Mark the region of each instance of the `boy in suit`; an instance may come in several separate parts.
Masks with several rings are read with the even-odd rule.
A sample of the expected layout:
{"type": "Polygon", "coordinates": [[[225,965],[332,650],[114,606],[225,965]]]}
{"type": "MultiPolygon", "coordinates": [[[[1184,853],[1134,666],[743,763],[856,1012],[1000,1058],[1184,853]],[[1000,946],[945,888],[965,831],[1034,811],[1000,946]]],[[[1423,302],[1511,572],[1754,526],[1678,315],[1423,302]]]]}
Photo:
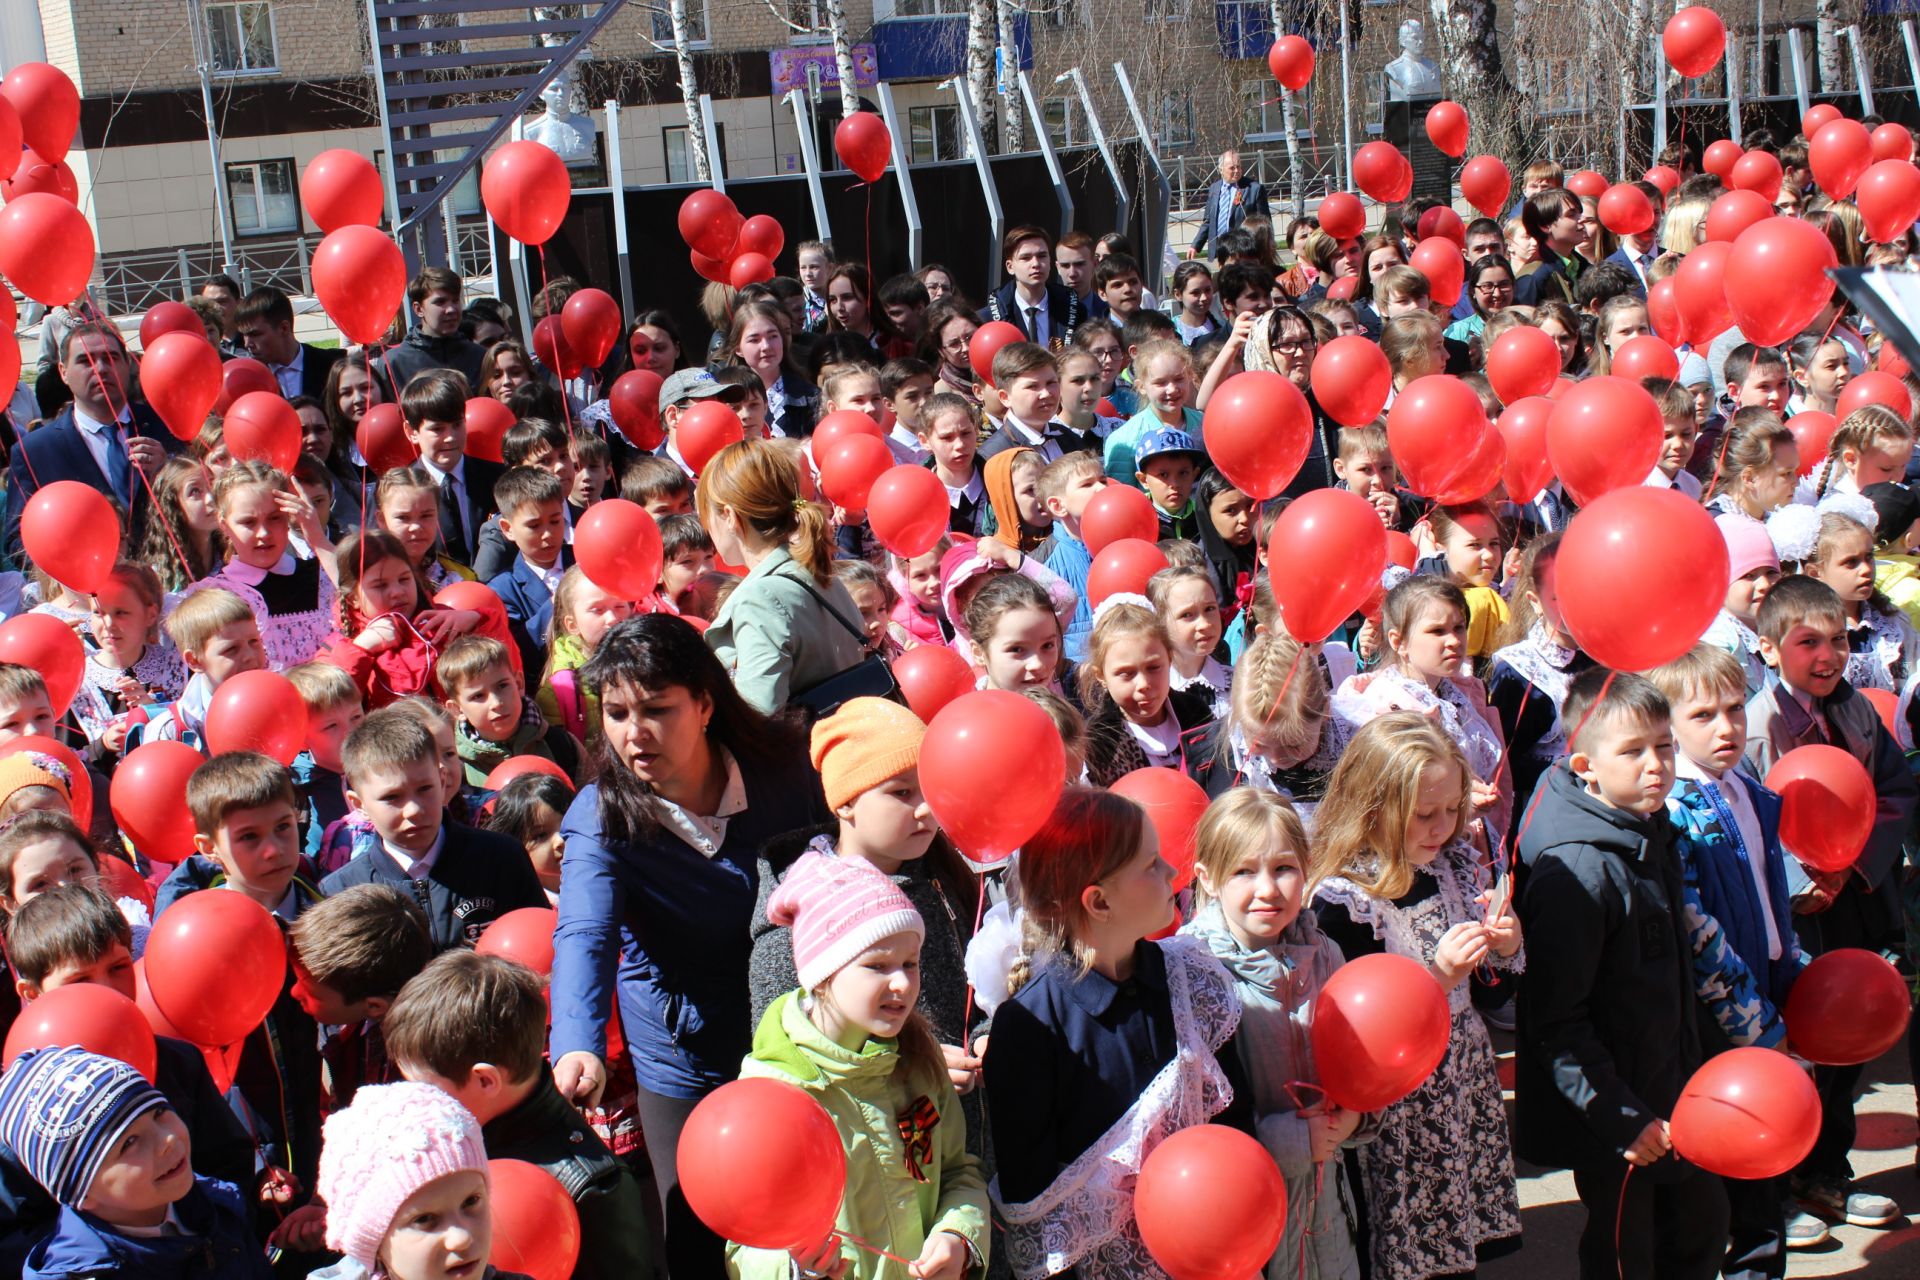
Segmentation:
{"type": "Polygon", "coordinates": [[[505,469],[504,465],[466,456],[467,431],[464,419],[470,384],[459,372],[435,367],[416,374],[401,390],[401,406],[404,435],[420,454],[420,463],[433,479],[440,493],[440,530],[444,553],[462,565],[472,564],[482,530],[488,520],[493,487],[505,469]]]}
{"type": "Polygon", "coordinates": [[[525,671],[539,671],[544,667],[555,592],[572,558],[566,542],[565,491],[561,480],[551,472],[528,466],[516,466],[504,474],[494,487],[494,501],[499,512],[498,527],[517,552],[509,568],[488,583],[504,605],[512,632],[521,652],[525,671]]]}

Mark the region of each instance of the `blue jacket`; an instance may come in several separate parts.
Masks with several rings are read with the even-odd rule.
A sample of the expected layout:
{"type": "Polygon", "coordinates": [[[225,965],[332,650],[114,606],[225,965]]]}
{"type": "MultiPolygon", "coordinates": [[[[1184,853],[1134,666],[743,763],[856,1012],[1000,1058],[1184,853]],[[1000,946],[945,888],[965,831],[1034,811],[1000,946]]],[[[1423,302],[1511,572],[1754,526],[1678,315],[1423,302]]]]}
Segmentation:
{"type": "Polygon", "coordinates": [[[323,835],[328,826],[347,815],[349,807],[345,797],[343,776],[318,764],[309,752],[303,751],[295,759],[290,767],[299,801],[299,818],[302,829],[302,853],[310,859],[318,856],[323,845],[323,835]]]}
{"type": "Polygon", "coordinates": [[[96,1218],[71,1207],[63,1207],[52,1233],[32,1249],[22,1274],[24,1280],[73,1280],[115,1276],[127,1280],[271,1280],[274,1273],[250,1226],[240,1192],[231,1184],[196,1176],[195,1186],[176,1206],[176,1213],[187,1234],[156,1238],[126,1236],[96,1218]]]}
{"type": "Polygon", "coordinates": [[[1091,553],[1084,541],[1072,534],[1062,522],[1056,521],[1051,538],[1052,546],[1044,561],[1045,566],[1074,590],[1078,602],[1063,638],[1063,649],[1067,658],[1076,662],[1085,661],[1092,625],[1092,607],[1088,600],[1087,583],[1092,561],[1091,553]]]}
{"type": "MultiPolygon", "coordinates": [[[[505,609],[513,636],[521,651],[524,670],[536,672],[544,668],[553,608],[552,594],[536,569],[529,564],[523,555],[516,554],[510,570],[493,578],[487,585],[500,597],[505,609]]],[[[559,566],[563,570],[573,564],[571,547],[563,547],[559,566]]]]}
{"type": "MultiPolygon", "coordinates": [[[[5,550],[13,565],[24,567],[26,563],[20,538],[20,519],[28,500],[41,486],[66,479],[81,482],[120,503],[130,514],[129,542],[136,546],[151,508],[147,487],[129,470],[130,494],[115,494],[74,422],[74,409],[71,403],[37,430],[21,434],[11,453],[6,482],[5,550]]],[[[131,420],[124,430],[126,438],[147,438],[159,441],[170,455],[185,447],[143,403],[131,406],[131,420]]]]}
{"type": "Polygon", "coordinates": [[[758,888],[756,856],[770,837],[830,822],[818,779],[798,752],[790,760],[741,765],[747,807],[728,821],[724,840],[710,857],[663,825],[632,842],[609,839],[603,832],[598,784],[583,788],[562,823],[568,865],[562,880],[551,987],[552,1057],[579,1050],[606,1057],[606,1025],[616,994],[631,1062],[641,1087],[669,1097],[694,1099],[736,1076],[753,1034],[749,992],[750,926],[758,888]]]}
{"type": "Polygon", "coordinates": [[[381,844],[368,849],[322,880],[321,892],[328,897],[351,885],[374,883],[393,885],[411,893],[429,921],[435,952],[474,945],[486,925],[508,912],[522,908],[547,906],[547,898],[522,844],[500,834],[448,821],[443,823],[444,843],[426,878],[417,881],[406,873],[381,844]]]}

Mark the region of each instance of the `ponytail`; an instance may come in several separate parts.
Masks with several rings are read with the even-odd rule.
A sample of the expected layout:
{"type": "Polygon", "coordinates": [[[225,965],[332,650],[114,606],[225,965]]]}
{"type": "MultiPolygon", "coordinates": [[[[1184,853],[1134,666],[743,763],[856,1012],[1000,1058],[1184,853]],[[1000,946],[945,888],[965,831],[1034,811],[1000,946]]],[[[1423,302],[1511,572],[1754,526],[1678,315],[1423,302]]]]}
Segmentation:
{"type": "Polygon", "coordinates": [[[696,499],[702,523],[712,529],[716,507],[729,507],[742,524],[773,545],[787,544],[793,559],[808,571],[819,586],[825,587],[830,580],[833,551],[833,536],[828,512],[821,504],[805,500],[801,495],[799,467],[792,454],[773,441],[751,440],[728,445],[707,464],[699,479],[696,499]]]}

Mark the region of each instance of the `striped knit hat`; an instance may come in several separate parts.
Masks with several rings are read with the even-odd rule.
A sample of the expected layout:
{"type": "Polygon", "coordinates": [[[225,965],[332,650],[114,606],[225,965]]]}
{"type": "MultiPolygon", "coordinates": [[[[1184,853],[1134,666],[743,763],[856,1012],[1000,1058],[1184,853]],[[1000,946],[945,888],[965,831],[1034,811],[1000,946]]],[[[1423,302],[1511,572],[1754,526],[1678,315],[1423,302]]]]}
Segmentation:
{"type": "Polygon", "coordinates": [[[774,925],[789,926],[798,978],[803,990],[814,991],[844,967],[894,933],[911,932],[924,940],[926,927],[919,913],[892,880],[868,863],[809,851],[793,866],[770,901],[767,914],[774,925]]]}
{"type": "Polygon", "coordinates": [[[100,1170],[137,1118],[168,1106],[166,1099],[133,1068],[124,1063],[74,1047],[38,1049],[21,1054],[0,1079],[0,1138],[32,1177],[61,1205],[77,1207],[85,1200],[100,1170]]]}

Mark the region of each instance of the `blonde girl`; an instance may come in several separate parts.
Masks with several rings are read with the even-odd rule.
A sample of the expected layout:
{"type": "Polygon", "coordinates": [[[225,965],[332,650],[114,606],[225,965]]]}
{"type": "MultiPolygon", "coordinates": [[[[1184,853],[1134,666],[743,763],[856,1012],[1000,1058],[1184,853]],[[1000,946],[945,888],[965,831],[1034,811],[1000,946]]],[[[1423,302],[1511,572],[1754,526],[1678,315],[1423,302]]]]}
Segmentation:
{"type": "Polygon", "coordinates": [[[1435,723],[1415,711],[1376,718],[1357,734],[1335,769],[1314,835],[1307,880],[1320,925],[1350,960],[1382,952],[1404,956],[1424,966],[1446,991],[1451,1017],[1447,1054],[1423,1085],[1380,1113],[1377,1138],[1358,1153],[1370,1224],[1371,1275],[1378,1280],[1419,1280],[1474,1271],[1479,1248],[1520,1234],[1515,1176],[1499,1079],[1488,1034],[1469,999],[1468,977],[1483,963],[1511,973],[1523,968],[1520,925],[1505,900],[1493,902],[1477,854],[1467,842],[1472,774],[1458,747],[1435,723]]]}
{"type": "Polygon", "coordinates": [[[1201,411],[1193,407],[1196,392],[1195,371],[1190,351],[1174,339],[1160,338],[1142,344],[1134,358],[1134,388],[1142,407],[1106,439],[1101,460],[1108,475],[1120,482],[1138,487],[1135,450],[1141,438],[1149,431],[1167,427],[1183,430],[1203,447],[1201,411]]]}
{"type": "Polygon", "coordinates": [[[1829,493],[1859,494],[1871,484],[1903,481],[1916,441],[1911,423],[1887,407],[1874,404],[1856,410],[1840,421],[1829,441],[1827,455],[1797,487],[1794,500],[1815,505],[1829,493]]]}
{"type": "Polygon", "coordinates": [[[214,478],[204,463],[189,454],[171,456],[153,479],[155,505],[145,527],[135,560],[156,567],[166,591],[183,591],[194,582],[209,575],[223,559],[225,550],[213,498],[214,478]]]}
{"type": "Polygon", "coordinates": [[[1344,1109],[1320,1096],[1312,1047],[1312,1010],[1319,991],[1345,960],[1338,946],[1319,929],[1313,910],[1305,908],[1308,838],[1299,815],[1287,800],[1272,792],[1243,787],[1230,791],[1208,809],[1198,828],[1195,866],[1198,913],[1179,933],[1205,944],[1232,977],[1243,1014],[1233,1043],[1252,1096],[1256,1134],[1276,1161],[1287,1186],[1287,1229],[1265,1270],[1266,1280],[1332,1280],[1359,1275],[1357,1248],[1347,1209],[1354,1201],[1340,1152],[1372,1137],[1372,1124],[1362,1133],[1363,1114],[1344,1109]]]}
{"type": "Polygon", "coordinates": [[[1469,607],[1467,656],[1476,661],[1489,658],[1497,646],[1499,634],[1510,616],[1509,604],[1496,585],[1503,561],[1504,536],[1497,516],[1485,501],[1449,507],[1435,506],[1426,517],[1439,551],[1446,559],[1449,579],[1462,589],[1469,607]]]}
{"type": "Polygon", "coordinates": [[[1153,575],[1148,584],[1148,596],[1167,629],[1171,647],[1170,681],[1172,689],[1190,692],[1205,698],[1214,717],[1224,716],[1229,708],[1232,671],[1214,656],[1223,636],[1221,606],[1213,575],[1207,568],[1183,567],[1168,568],[1153,575]]]}
{"type": "Polygon", "coordinates": [[[1096,610],[1086,661],[1078,670],[1079,693],[1088,716],[1088,778],[1096,786],[1107,786],[1131,771],[1150,766],[1184,768],[1188,755],[1188,733],[1205,727],[1212,719],[1207,701],[1199,695],[1171,690],[1172,646],[1164,624],[1144,598],[1124,595],[1109,598],[1096,610]]]}
{"type": "Polygon", "coordinates": [[[635,604],[593,584],[576,565],[566,571],[555,593],[552,636],[544,678],[535,699],[550,723],[561,725],[588,745],[599,737],[601,726],[598,699],[576,675],[594,653],[609,630],[637,612],[635,604]]]}
{"type": "Polygon", "coordinates": [[[1562,533],[1552,532],[1537,537],[1524,552],[1514,586],[1514,610],[1500,634],[1501,646],[1493,655],[1487,686],[1488,703],[1497,714],[1508,749],[1507,767],[1512,775],[1514,797],[1530,797],[1537,779],[1565,749],[1565,736],[1559,716],[1571,678],[1592,665],[1566,627],[1558,603],[1557,556],[1562,533]]]}
{"type": "Polygon", "coordinates": [[[1228,794],[1235,788],[1249,787],[1283,796],[1309,825],[1351,732],[1331,712],[1330,688],[1323,664],[1283,631],[1256,637],[1237,663],[1230,707],[1189,754],[1189,773],[1213,798],[1228,794]]]}
{"type": "Polygon", "coordinates": [[[98,757],[109,762],[122,751],[128,726],[127,714],[151,703],[172,703],[179,699],[189,675],[178,652],[160,630],[164,598],[157,573],[145,564],[121,561],[90,600],[89,631],[96,647],[88,656],[72,710],[98,757]]]}
{"type": "Polygon", "coordinates": [[[324,659],[346,670],[360,690],[365,708],[371,712],[415,692],[443,697],[433,673],[434,663],[454,640],[479,628],[482,618],[477,612],[433,607],[421,573],[404,545],[393,535],[375,527],[349,536],[340,544],[339,625],[323,652],[324,659]]]}
{"type": "Polygon", "coordinates": [[[1822,511],[1812,551],[1802,565],[1802,572],[1831,586],[1844,605],[1850,627],[1846,680],[1854,687],[1902,692],[1920,646],[1920,637],[1906,615],[1891,604],[1875,585],[1874,531],[1859,519],[1836,510],[1822,511]]]}
{"type": "Polygon", "coordinates": [[[278,672],[315,658],[335,628],[336,590],[332,567],[332,552],[313,506],[302,497],[285,474],[258,461],[233,463],[216,481],[214,498],[229,556],[227,564],[200,584],[230,589],[251,607],[258,622],[268,667],[278,672]],[[309,559],[297,559],[290,550],[292,529],[297,524],[310,547],[326,547],[326,552],[309,559]]]}
{"type": "Polygon", "coordinates": [[[974,667],[979,674],[979,687],[1024,693],[1035,688],[1060,692],[1064,668],[1072,666],[1065,661],[1062,628],[1045,589],[1032,579],[1016,572],[993,575],[971,597],[964,611],[974,667]]]}
{"type": "Polygon", "coordinates": [[[1796,387],[1788,403],[1788,416],[1810,410],[1834,414],[1840,394],[1851,380],[1851,369],[1848,346],[1840,338],[1808,332],[1794,339],[1787,350],[1790,375],[1796,387]]]}
{"type": "Polygon", "coordinates": [[[1146,941],[1175,921],[1173,877],[1142,809],[1124,796],[1072,785],[1064,790],[1050,818],[1022,847],[1020,872],[1023,954],[1012,974],[1013,994],[997,1007],[983,1068],[998,1174],[992,1190],[1014,1274],[1028,1277],[1071,1270],[1082,1280],[1163,1280],[1165,1274],[1142,1244],[1131,1208],[1142,1155],[1176,1130],[1216,1120],[1250,1130],[1252,1113],[1236,1057],[1220,1054],[1240,1022],[1241,1008],[1221,963],[1192,938],[1146,941]],[[1122,1019],[1092,1018],[1080,1010],[1109,1007],[1122,998],[1134,1012],[1122,1019]]]}
{"type": "Polygon", "coordinates": [[[1646,305],[1643,300],[1631,294],[1625,294],[1608,300],[1597,312],[1594,348],[1588,360],[1587,370],[1590,375],[1602,376],[1611,373],[1611,362],[1618,347],[1633,338],[1652,333],[1646,305]]]}
{"type": "Polygon", "coordinates": [[[1776,413],[1758,406],[1737,410],[1716,451],[1714,477],[1707,493],[1706,506],[1715,514],[1738,514],[1762,522],[1770,512],[1793,500],[1799,463],[1797,442],[1776,413]]]}
{"type": "Polygon", "coordinates": [[[439,490],[433,476],[420,465],[391,469],[382,475],[375,489],[374,500],[379,525],[399,539],[412,563],[420,570],[431,596],[453,582],[476,580],[472,570],[435,550],[439,545],[439,490]]]}

